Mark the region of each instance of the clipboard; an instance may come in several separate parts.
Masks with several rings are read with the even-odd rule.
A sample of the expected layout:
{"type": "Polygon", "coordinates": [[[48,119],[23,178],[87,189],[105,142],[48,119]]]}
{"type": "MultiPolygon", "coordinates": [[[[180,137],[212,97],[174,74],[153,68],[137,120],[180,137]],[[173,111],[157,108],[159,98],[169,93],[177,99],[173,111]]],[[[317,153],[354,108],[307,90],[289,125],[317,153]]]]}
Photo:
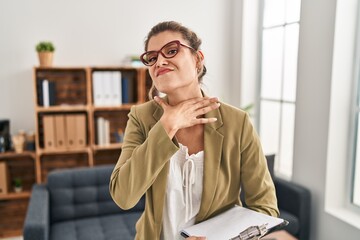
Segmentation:
{"type": "Polygon", "coordinates": [[[184,229],[179,233],[185,238],[191,236],[206,236],[208,240],[243,240],[258,239],[273,230],[282,228],[288,224],[286,220],[270,216],[250,209],[235,205],[234,207],[212,218],[184,229]]]}

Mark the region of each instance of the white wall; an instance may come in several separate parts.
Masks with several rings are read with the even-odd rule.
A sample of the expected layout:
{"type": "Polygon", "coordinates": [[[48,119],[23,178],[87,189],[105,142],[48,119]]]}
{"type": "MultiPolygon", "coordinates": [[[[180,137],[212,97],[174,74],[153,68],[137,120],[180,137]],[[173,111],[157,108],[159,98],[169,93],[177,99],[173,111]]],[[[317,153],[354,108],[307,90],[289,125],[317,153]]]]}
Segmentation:
{"type": "MultiPolygon", "coordinates": [[[[336,0],[302,0],[300,31],[298,74],[294,151],[293,180],[307,187],[311,190],[312,198],[311,210],[312,214],[311,219],[311,240],[334,239],[343,239],[352,240],[359,239],[360,234],[360,230],[340,220],[325,212],[325,186],[327,159],[329,116],[333,55],[333,51],[334,37],[336,0]]],[[[332,191],[340,193],[342,191],[334,187],[332,191]]],[[[338,159],[338,161],[345,161],[345,159],[338,159]]],[[[332,178],[339,178],[335,174],[332,178]]]]}
{"type": "Polygon", "coordinates": [[[178,21],[194,30],[203,40],[202,48],[204,52],[208,73],[204,80],[205,90],[211,95],[217,96],[228,103],[231,99],[227,93],[230,88],[229,80],[230,76],[230,23],[231,19],[229,2],[221,0],[198,0],[194,1],[188,0],[177,1],[161,0],[144,1],[136,0],[110,0],[104,1],[98,0],[54,1],[42,0],[1,0],[0,6],[0,119],[7,118],[11,119],[11,132],[15,134],[19,129],[30,130],[35,130],[34,101],[32,71],[33,66],[38,65],[37,55],[34,49],[37,42],[41,40],[52,40],[56,48],[54,65],[61,66],[119,65],[126,55],[143,53],[143,40],[152,26],[161,21],[172,20],[178,21]]]}

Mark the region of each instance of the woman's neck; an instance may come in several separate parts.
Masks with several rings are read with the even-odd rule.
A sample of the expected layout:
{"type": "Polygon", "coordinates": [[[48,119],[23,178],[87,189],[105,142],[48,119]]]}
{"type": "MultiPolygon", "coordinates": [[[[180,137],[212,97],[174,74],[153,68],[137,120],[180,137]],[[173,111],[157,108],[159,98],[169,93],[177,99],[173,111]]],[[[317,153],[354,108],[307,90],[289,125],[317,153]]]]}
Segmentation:
{"type": "Polygon", "coordinates": [[[197,88],[193,88],[193,90],[191,91],[179,91],[172,93],[167,94],[169,104],[173,106],[178,104],[179,103],[192,98],[201,97],[203,96],[201,91],[200,86],[197,88]]]}

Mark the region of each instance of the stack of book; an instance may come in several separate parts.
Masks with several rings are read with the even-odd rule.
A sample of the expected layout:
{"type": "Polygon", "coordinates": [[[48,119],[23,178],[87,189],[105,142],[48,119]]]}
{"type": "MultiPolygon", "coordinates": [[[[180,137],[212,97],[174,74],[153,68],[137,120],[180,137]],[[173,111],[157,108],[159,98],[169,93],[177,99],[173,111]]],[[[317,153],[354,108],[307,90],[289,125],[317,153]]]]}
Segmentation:
{"type": "Polygon", "coordinates": [[[54,81],[49,81],[48,79],[44,79],[40,82],[41,86],[38,86],[38,93],[39,91],[38,102],[39,106],[47,107],[56,105],[56,86],[54,81]]]}
{"type": "Polygon", "coordinates": [[[135,102],[134,92],[135,90],[134,82],[127,77],[123,76],[120,71],[94,71],[92,74],[93,99],[95,106],[113,106],[120,105],[126,103],[130,103],[135,102]]]}
{"type": "Polygon", "coordinates": [[[96,120],[97,124],[97,145],[109,145],[110,143],[110,121],[102,117],[98,117],[96,120]]]}

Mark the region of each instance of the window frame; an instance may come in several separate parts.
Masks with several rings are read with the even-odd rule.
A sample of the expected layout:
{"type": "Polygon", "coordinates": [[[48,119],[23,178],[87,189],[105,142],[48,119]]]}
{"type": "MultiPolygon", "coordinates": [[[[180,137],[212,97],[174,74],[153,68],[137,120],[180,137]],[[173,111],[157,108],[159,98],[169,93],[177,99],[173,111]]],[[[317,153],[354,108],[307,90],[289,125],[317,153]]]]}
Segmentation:
{"type": "Polygon", "coordinates": [[[360,207],[355,206],[352,202],[353,175],[356,135],[354,131],[356,126],[355,109],[359,79],[360,44],[356,42],[360,39],[360,25],[357,20],[360,20],[360,3],[355,0],[346,0],[338,2],[336,9],[336,13],[334,41],[330,101],[330,105],[327,160],[325,190],[325,212],[359,229],[360,229],[360,207]]]}
{"type": "MultiPolygon", "coordinates": [[[[297,24],[300,30],[300,14],[299,16],[299,20],[295,21],[286,22],[286,19],[283,24],[279,24],[268,26],[264,26],[265,6],[265,0],[261,0],[260,8],[259,31],[259,67],[258,87],[257,91],[259,95],[256,105],[256,116],[258,116],[256,120],[256,126],[257,126],[260,138],[262,133],[261,130],[261,122],[262,102],[275,103],[279,104],[280,109],[279,116],[279,131],[278,148],[276,153],[275,170],[276,175],[282,178],[289,180],[292,178],[293,170],[291,168],[290,172],[282,172],[280,167],[281,161],[279,154],[281,153],[282,135],[282,131],[283,125],[282,121],[283,117],[283,111],[286,104],[291,104],[296,110],[296,95],[294,100],[288,100],[284,98],[285,75],[284,67],[285,69],[286,31],[287,26],[291,26],[297,24]],[[263,77],[262,74],[263,66],[262,62],[264,49],[263,48],[264,31],[274,28],[282,28],[283,33],[282,36],[283,41],[282,46],[281,75],[280,96],[279,100],[262,96],[262,81],[263,77]]],[[[297,42],[297,55],[298,57],[299,42],[297,42]]],[[[293,132],[293,137],[292,144],[294,144],[295,132],[293,132]]],[[[292,149],[292,156],[294,153],[294,149],[292,149]]],[[[294,112],[294,122],[295,120],[295,110],[294,112]]],[[[299,38],[299,29],[298,31],[298,40],[299,38]]],[[[292,167],[293,164],[293,158],[291,164],[292,167]]],[[[296,67],[296,74],[298,70],[296,67]]],[[[295,121],[293,125],[295,126],[295,121]]],[[[300,5],[301,7],[301,0],[300,5]]],[[[297,76],[296,81],[297,83],[297,76]]]]}

